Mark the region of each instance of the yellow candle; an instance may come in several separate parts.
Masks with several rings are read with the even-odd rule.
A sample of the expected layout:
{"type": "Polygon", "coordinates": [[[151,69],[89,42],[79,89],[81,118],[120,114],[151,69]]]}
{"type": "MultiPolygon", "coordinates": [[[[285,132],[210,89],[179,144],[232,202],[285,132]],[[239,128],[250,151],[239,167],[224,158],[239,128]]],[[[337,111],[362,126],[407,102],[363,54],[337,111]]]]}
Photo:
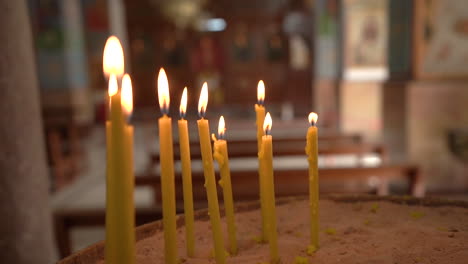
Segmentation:
{"type": "Polygon", "coordinates": [[[114,237],[115,229],[114,225],[116,216],[115,215],[115,208],[116,204],[111,202],[115,195],[112,191],[115,189],[112,174],[113,176],[112,167],[112,162],[111,155],[112,151],[111,142],[112,142],[111,137],[112,133],[111,128],[111,121],[106,121],[106,172],[106,216],[105,223],[106,221],[105,248],[105,258],[106,262],[111,263],[115,263],[115,254],[112,253],[116,251],[114,246],[116,241],[114,237]]]}
{"type": "Polygon", "coordinates": [[[178,262],[177,257],[176,232],[176,216],[175,193],[175,185],[174,168],[173,151],[172,128],[171,118],[167,116],[169,109],[169,101],[170,103],[168,80],[165,72],[161,67],[158,77],[158,97],[161,110],[163,116],[158,120],[159,136],[160,158],[161,191],[162,195],[163,211],[163,228],[164,234],[165,264],[175,264],[178,262]]]}
{"type": "Polygon", "coordinates": [[[111,74],[109,81],[109,94],[111,98],[110,117],[110,121],[106,125],[106,133],[109,138],[107,140],[108,161],[106,204],[106,260],[113,263],[135,263],[135,257],[134,209],[133,194],[134,187],[133,168],[133,158],[129,156],[133,154],[133,149],[131,148],[133,132],[133,128],[126,124],[124,111],[126,111],[127,101],[132,98],[122,98],[123,93],[119,94],[116,75],[111,74]]]}
{"type": "Polygon", "coordinates": [[[200,96],[198,107],[200,118],[197,122],[199,135],[200,146],[202,157],[205,181],[205,186],[207,194],[209,214],[210,218],[213,237],[215,258],[217,264],[225,264],[225,259],[224,244],[220,218],[218,199],[216,185],[210,137],[209,125],[208,120],[204,119],[204,117],[206,110],[208,98],[208,89],[206,81],[203,85],[200,96]]]}
{"type": "Polygon", "coordinates": [[[268,238],[270,249],[270,261],[273,263],[277,263],[279,260],[277,238],[277,227],[275,197],[274,183],[273,164],[272,139],[270,132],[272,124],[271,114],[267,113],[265,119],[263,127],[264,127],[265,134],[262,138],[262,145],[261,150],[259,154],[260,159],[262,159],[262,163],[264,171],[262,172],[265,176],[265,200],[267,209],[266,210],[267,222],[268,238]]]}
{"type": "Polygon", "coordinates": [[[194,218],[193,195],[192,185],[191,164],[189,138],[187,120],[183,119],[185,118],[187,101],[187,88],[185,87],[182,95],[180,107],[180,120],[178,121],[179,139],[180,151],[180,155],[182,166],[183,191],[184,205],[185,228],[186,232],[186,246],[187,254],[190,258],[194,256],[195,239],[194,241],[194,218]]]}
{"type": "Polygon", "coordinates": [[[318,130],[315,124],[316,124],[318,117],[316,113],[311,112],[309,115],[309,120],[310,126],[307,132],[307,141],[305,150],[308,157],[309,167],[309,194],[310,216],[310,221],[311,227],[310,229],[311,245],[314,249],[318,249],[319,245],[319,211],[318,204],[319,200],[318,173],[318,130]]]}
{"type": "Polygon", "coordinates": [[[115,36],[111,36],[107,41],[104,49],[103,60],[103,67],[105,75],[109,77],[110,115],[110,119],[106,124],[107,165],[106,182],[106,238],[105,257],[107,263],[135,263],[134,203],[133,192],[134,188],[133,165],[133,127],[127,125],[126,121],[132,110],[133,105],[130,76],[126,75],[122,81],[122,90],[120,94],[118,90],[117,76],[122,76],[124,72],[124,63],[123,50],[119,40],[115,36]]]}
{"type": "Polygon", "coordinates": [[[225,124],[223,116],[221,116],[219,122],[218,130],[218,134],[219,140],[217,140],[213,133],[212,137],[214,141],[214,151],[213,158],[218,162],[220,170],[220,179],[219,183],[223,190],[223,196],[225,211],[226,218],[228,230],[228,236],[230,247],[230,253],[236,255],[237,251],[236,230],[234,214],[234,206],[231,180],[229,162],[227,146],[227,142],[224,138],[225,130],[225,124]]]}
{"type": "MultiPolygon", "coordinates": [[[[260,152],[261,147],[262,137],[264,133],[263,129],[263,125],[265,116],[265,109],[264,104],[265,90],[264,81],[260,80],[257,87],[257,103],[255,106],[256,118],[257,134],[257,138],[258,152],[260,152]]],[[[262,225],[262,234],[261,239],[264,243],[268,241],[268,233],[266,227],[266,208],[264,198],[264,176],[262,176],[262,167],[261,160],[262,159],[258,158],[259,166],[259,178],[260,200],[261,207],[262,225]]]]}

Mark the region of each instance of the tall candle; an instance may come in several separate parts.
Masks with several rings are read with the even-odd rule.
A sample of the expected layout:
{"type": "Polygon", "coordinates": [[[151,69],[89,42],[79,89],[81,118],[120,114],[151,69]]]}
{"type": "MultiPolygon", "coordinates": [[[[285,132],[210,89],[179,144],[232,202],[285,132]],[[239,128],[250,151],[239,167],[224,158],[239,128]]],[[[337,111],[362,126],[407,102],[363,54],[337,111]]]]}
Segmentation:
{"type": "Polygon", "coordinates": [[[169,109],[170,96],[169,95],[169,87],[167,77],[165,71],[161,67],[158,77],[158,97],[161,111],[163,115],[158,121],[159,129],[159,136],[161,179],[161,188],[163,208],[163,228],[164,234],[165,264],[175,264],[178,262],[177,257],[176,232],[176,216],[175,193],[175,185],[174,168],[173,151],[172,128],[172,123],[171,118],[167,116],[169,109]]]}
{"type": "Polygon", "coordinates": [[[310,216],[310,231],[311,245],[314,249],[318,249],[319,245],[319,211],[318,204],[319,200],[318,173],[318,130],[316,124],[318,117],[317,113],[311,112],[308,117],[310,126],[307,132],[307,137],[306,146],[305,150],[308,157],[309,167],[309,194],[310,216]]]}
{"type": "Polygon", "coordinates": [[[274,184],[273,163],[272,138],[270,134],[272,125],[272,121],[271,117],[269,113],[267,113],[265,119],[263,127],[264,127],[265,134],[262,138],[262,146],[259,155],[263,165],[265,178],[265,199],[267,208],[266,212],[267,220],[268,240],[270,248],[270,261],[273,263],[277,263],[279,260],[278,250],[277,235],[277,225],[276,214],[275,195],[274,184]]]}
{"type": "Polygon", "coordinates": [[[213,135],[212,135],[214,142],[214,159],[218,162],[220,171],[220,179],[219,183],[223,190],[223,196],[228,233],[228,237],[230,246],[230,253],[236,255],[237,251],[236,230],[234,214],[234,204],[233,199],[232,188],[228,155],[227,142],[224,138],[225,132],[225,125],[224,118],[225,117],[221,116],[219,121],[218,132],[218,139],[213,135]]]}
{"type": "Polygon", "coordinates": [[[193,257],[195,248],[194,231],[194,216],[193,195],[192,184],[191,163],[189,139],[187,119],[185,120],[187,101],[187,88],[185,87],[181,98],[180,109],[180,120],[178,120],[180,155],[182,166],[183,193],[184,205],[185,228],[186,234],[186,247],[188,257],[193,257]]]}
{"type": "Polygon", "coordinates": [[[126,163],[125,167],[127,171],[124,184],[125,186],[123,190],[120,194],[123,199],[119,206],[125,210],[124,216],[125,226],[125,235],[126,245],[129,249],[129,260],[126,260],[125,263],[136,263],[136,252],[135,245],[136,241],[135,236],[135,218],[134,195],[134,187],[135,183],[134,174],[134,160],[133,156],[134,152],[133,147],[134,127],[127,123],[129,122],[133,109],[133,96],[131,79],[129,75],[125,74],[122,80],[121,99],[122,109],[124,114],[125,126],[125,151],[124,149],[126,163]]]}
{"type": "Polygon", "coordinates": [[[111,142],[112,142],[111,137],[112,133],[111,128],[111,122],[106,120],[106,184],[106,210],[105,225],[106,229],[105,238],[105,261],[111,263],[115,263],[113,251],[114,253],[115,251],[114,243],[110,241],[115,241],[114,234],[115,226],[114,228],[115,218],[115,203],[110,202],[113,196],[112,191],[116,187],[113,187],[112,174],[113,176],[112,167],[112,160],[111,155],[112,151],[111,142]]]}
{"type": "MultiPolygon", "coordinates": [[[[258,152],[260,152],[262,140],[262,136],[264,135],[263,126],[265,115],[264,99],[265,97],[265,90],[264,81],[260,80],[257,87],[257,104],[255,104],[256,119],[257,133],[257,138],[258,152]]],[[[258,158],[259,168],[258,166],[259,178],[259,188],[261,209],[262,225],[262,233],[261,240],[265,243],[268,239],[268,234],[266,226],[266,208],[264,196],[264,176],[262,176],[262,167],[261,160],[262,159],[258,158]]]]}
{"type": "Polygon", "coordinates": [[[211,227],[213,236],[215,260],[217,264],[224,264],[225,262],[224,242],[222,233],[220,217],[218,200],[215,177],[210,136],[209,125],[208,120],[204,119],[208,98],[208,89],[206,81],[203,85],[200,96],[198,107],[200,119],[197,121],[199,136],[200,146],[202,157],[205,181],[205,186],[207,194],[209,215],[211,223],[211,227]]]}
{"type": "MultiPolygon", "coordinates": [[[[133,127],[126,124],[126,117],[131,111],[131,90],[129,98],[128,91],[132,87],[127,87],[119,94],[118,89],[117,79],[115,75],[111,74],[109,79],[110,113],[110,121],[107,122],[106,127],[108,156],[106,194],[106,260],[113,263],[135,263],[134,203],[133,200],[134,181],[133,174],[133,150],[132,146],[133,142],[133,127]]],[[[126,87],[129,82],[125,82],[126,87]]]]}

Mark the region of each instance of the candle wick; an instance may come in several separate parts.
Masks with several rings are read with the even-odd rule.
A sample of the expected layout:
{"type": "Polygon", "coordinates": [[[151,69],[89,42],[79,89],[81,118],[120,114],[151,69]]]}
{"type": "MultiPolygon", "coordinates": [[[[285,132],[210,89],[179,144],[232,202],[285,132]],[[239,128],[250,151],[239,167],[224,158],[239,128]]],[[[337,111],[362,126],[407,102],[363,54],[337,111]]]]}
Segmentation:
{"type": "Polygon", "coordinates": [[[202,109],[199,113],[199,117],[202,119],[204,119],[205,115],[205,111],[202,109]]]}

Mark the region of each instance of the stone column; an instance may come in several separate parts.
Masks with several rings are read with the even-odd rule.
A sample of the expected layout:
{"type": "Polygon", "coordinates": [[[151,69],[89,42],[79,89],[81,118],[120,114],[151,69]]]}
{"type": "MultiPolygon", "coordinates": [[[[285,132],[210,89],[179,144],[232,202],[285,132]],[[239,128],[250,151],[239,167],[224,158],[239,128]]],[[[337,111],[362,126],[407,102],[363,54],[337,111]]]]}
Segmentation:
{"type": "Polygon", "coordinates": [[[123,47],[125,58],[125,71],[130,73],[130,58],[129,49],[127,28],[126,15],[125,5],[123,0],[107,0],[108,8],[109,22],[110,30],[110,34],[118,37],[123,47]]]}
{"type": "Polygon", "coordinates": [[[406,141],[406,131],[407,113],[406,96],[408,87],[413,77],[412,47],[413,29],[412,31],[413,17],[413,1],[403,0],[393,0],[388,2],[388,21],[389,33],[387,53],[389,78],[383,85],[383,100],[382,104],[383,128],[383,137],[385,143],[389,149],[389,155],[392,160],[402,160],[406,159],[406,150],[407,146],[406,141]]]}
{"type": "Polygon", "coordinates": [[[54,261],[53,249],[51,213],[49,205],[49,183],[39,101],[39,93],[32,43],[30,23],[26,1],[12,1],[2,0],[0,4],[0,10],[4,11],[0,18],[0,31],[4,37],[0,41],[0,147],[0,263],[31,264],[29,263],[48,264],[54,261]]]}
{"type": "Polygon", "coordinates": [[[315,15],[314,60],[314,76],[315,74],[313,96],[314,101],[312,110],[319,114],[320,125],[330,130],[339,130],[339,85],[341,77],[341,60],[342,60],[340,43],[341,4],[341,0],[316,0],[314,9],[315,15]]]}

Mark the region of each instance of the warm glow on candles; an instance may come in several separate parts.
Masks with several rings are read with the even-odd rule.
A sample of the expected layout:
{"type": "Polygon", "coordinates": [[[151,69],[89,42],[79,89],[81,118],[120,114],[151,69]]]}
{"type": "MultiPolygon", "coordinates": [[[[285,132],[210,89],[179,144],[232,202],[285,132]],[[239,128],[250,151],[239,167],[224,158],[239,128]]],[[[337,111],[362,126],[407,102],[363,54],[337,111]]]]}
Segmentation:
{"type": "Polygon", "coordinates": [[[264,190],[264,200],[266,208],[265,212],[267,232],[268,232],[267,238],[270,246],[270,263],[278,263],[279,257],[278,253],[277,232],[277,222],[276,215],[275,196],[274,179],[273,164],[272,137],[270,134],[272,126],[272,121],[270,113],[268,112],[265,117],[263,127],[265,135],[262,138],[262,142],[261,149],[259,153],[259,157],[261,161],[261,168],[262,170],[261,175],[263,178],[264,190]]]}
{"type": "Polygon", "coordinates": [[[263,80],[260,80],[257,87],[257,101],[259,105],[263,105],[264,104],[265,94],[265,86],[263,80]]]}
{"type": "Polygon", "coordinates": [[[132,84],[130,76],[126,73],[123,77],[122,81],[121,98],[121,102],[123,111],[127,117],[131,115],[133,110],[133,101],[132,84]]]}
{"type": "Polygon", "coordinates": [[[167,115],[169,111],[170,96],[169,95],[169,86],[167,76],[163,68],[161,68],[159,72],[158,77],[157,83],[158,85],[158,96],[160,108],[163,115],[167,115]]]}
{"type": "Polygon", "coordinates": [[[158,96],[161,112],[164,115],[158,119],[159,141],[160,165],[161,189],[163,213],[164,248],[165,252],[165,264],[174,264],[178,263],[178,257],[176,235],[176,212],[174,166],[173,151],[172,128],[172,122],[170,117],[168,116],[170,99],[168,81],[167,76],[163,68],[161,68],[158,77],[157,82],[158,96]]]}
{"type": "Polygon", "coordinates": [[[179,110],[180,118],[183,119],[184,119],[186,115],[187,99],[187,87],[185,87],[182,94],[180,106],[179,110]]]}
{"type": "Polygon", "coordinates": [[[316,125],[318,119],[318,115],[312,111],[308,117],[309,122],[310,126],[308,129],[306,137],[306,146],[305,151],[308,157],[307,159],[309,164],[309,194],[310,216],[310,243],[308,250],[313,251],[317,250],[319,246],[319,196],[318,153],[318,129],[316,125]]]}
{"type": "Polygon", "coordinates": [[[316,125],[318,119],[318,115],[314,112],[311,112],[308,117],[309,123],[311,126],[315,126],[315,123],[316,125]]]}
{"type": "Polygon", "coordinates": [[[204,118],[206,111],[208,99],[208,87],[207,82],[204,82],[202,87],[199,99],[198,108],[199,117],[204,118]]]}
{"type": "Polygon", "coordinates": [[[269,135],[271,131],[272,123],[272,119],[270,113],[268,112],[265,117],[265,118],[264,122],[263,127],[265,134],[265,135],[269,135]]]}
{"type": "Polygon", "coordinates": [[[115,74],[111,74],[109,79],[108,86],[108,93],[109,97],[111,97],[116,94],[117,94],[118,90],[117,78],[116,78],[115,74]]]}
{"type": "Polygon", "coordinates": [[[218,138],[220,139],[224,139],[224,135],[226,130],[225,125],[224,117],[222,115],[219,120],[218,129],[218,138]]]}
{"type": "Polygon", "coordinates": [[[103,70],[106,77],[112,74],[121,77],[124,73],[124,58],[123,49],[121,44],[118,38],[114,36],[112,36],[107,39],[104,50],[103,55],[103,70]]]}

